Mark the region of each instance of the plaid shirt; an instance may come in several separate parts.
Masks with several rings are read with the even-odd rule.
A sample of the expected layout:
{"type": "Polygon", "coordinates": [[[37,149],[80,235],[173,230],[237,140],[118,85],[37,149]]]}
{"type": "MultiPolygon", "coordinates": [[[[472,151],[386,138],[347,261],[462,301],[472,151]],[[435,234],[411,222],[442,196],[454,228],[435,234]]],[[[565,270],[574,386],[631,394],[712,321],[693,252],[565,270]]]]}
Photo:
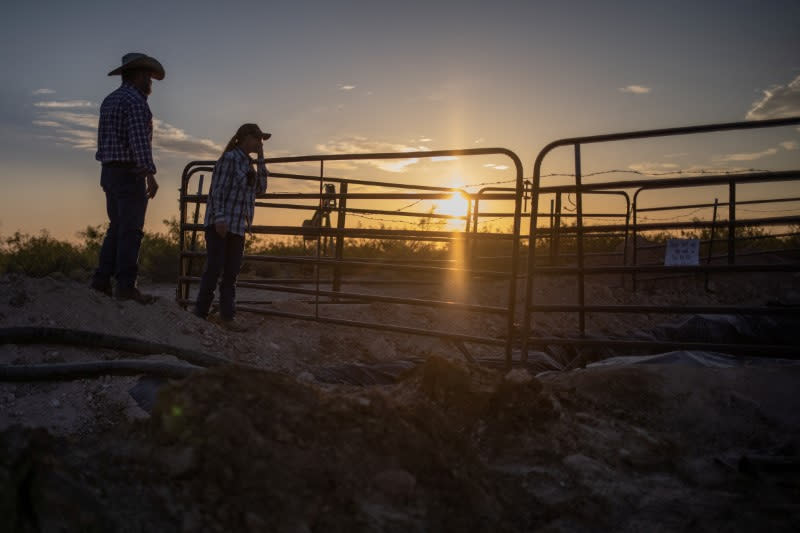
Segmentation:
{"type": "Polygon", "coordinates": [[[223,154],[216,164],[213,173],[208,198],[204,222],[206,227],[220,222],[227,222],[229,232],[243,236],[253,220],[256,195],[266,192],[268,172],[266,166],[263,162],[258,163],[258,170],[253,169],[254,161],[238,147],[223,154]]]}
{"type": "Polygon", "coordinates": [[[111,93],[103,100],[100,110],[96,159],[103,163],[115,161],[120,162],[134,162],[140,172],[155,174],[156,170],[152,157],[152,114],[148,105],[146,96],[130,84],[124,82],[121,87],[111,93]]]}

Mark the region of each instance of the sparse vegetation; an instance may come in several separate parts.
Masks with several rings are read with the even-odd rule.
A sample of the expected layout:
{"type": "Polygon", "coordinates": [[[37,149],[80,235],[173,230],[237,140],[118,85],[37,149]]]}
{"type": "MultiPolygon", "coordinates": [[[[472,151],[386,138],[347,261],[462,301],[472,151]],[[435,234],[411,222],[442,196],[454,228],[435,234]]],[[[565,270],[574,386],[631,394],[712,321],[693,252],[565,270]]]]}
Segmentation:
{"type": "MultiPolygon", "coordinates": [[[[95,267],[106,229],[105,225],[89,226],[75,234],[79,240],[72,242],[55,239],[45,229],[35,236],[17,232],[0,240],[0,273],[16,273],[37,277],[60,273],[73,279],[87,279],[95,267]]],[[[354,260],[373,259],[415,261],[445,260],[452,257],[452,244],[418,240],[364,239],[347,239],[343,253],[344,258],[354,260]]],[[[164,221],[165,232],[145,232],[140,253],[140,274],[151,281],[172,282],[176,280],[179,245],[179,224],[175,217],[164,221]]],[[[774,236],[762,227],[744,226],[736,229],[737,249],[766,250],[800,247],[800,225],[783,230],[784,236],[774,236]]],[[[268,240],[247,234],[246,253],[282,257],[308,257],[316,255],[316,240],[306,241],[300,236],[268,240]]],[[[511,253],[511,241],[506,239],[468,239],[468,253],[474,258],[483,258],[474,265],[478,268],[500,270],[507,268],[511,253]]],[[[308,269],[309,265],[282,264],[277,262],[249,261],[243,265],[243,273],[263,277],[276,277],[282,275],[293,275],[308,269]]],[[[584,242],[584,252],[620,252],[624,239],[620,234],[589,234],[584,242]]],[[[669,238],[696,238],[707,242],[710,238],[711,232],[708,228],[700,230],[683,230],[675,232],[652,232],[640,235],[653,244],[663,243],[669,238]]],[[[714,253],[724,253],[727,246],[727,226],[721,224],[714,232],[714,253]]],[[[560,254],[570,254],[575,252],[575,235],[562,234],[558,244],[560,254]]],[[[547,256],[550,250],[550,240],[546,238],[538,242],[537,255],[547,256]]],[[[203,264],[202,259],[192,262],[192,273],[198,276],[203,264]]],[[[331,238],[324,256],[334,256],[335,240],[331,238]]],[[[198,233],[195,248],[201,252],[204,248],[204,237],[198,233]]],[[[424,218],[419,221],[418,229],[426,227],[430,221],[424,218]]],[[[527,246],[523,243],[520,252],[525,255],[527,246]]],[[[707,247],[705,243],[701,249],[703,254],[707,247]]],[[[383,226],[376,229],[396,229],[383,226]]],[[[563,227],[566,232],[575,228],[563,227]]]]}
{"type": "MultiPolygon", "coordinates": [[[[37,235],[29,235],[18,232],[0,241],[0,273],[18,273],[33,277],[42,277],[56,273],[62,274],[78,280],[88,279],[97,264],[98,254],[105,235],[106,225],[87,226],[84,230],[77,232],[78,242],[60,241],[52,236],[44,229],[37,235]]],[[[167,228],[167,233],[145,232],[140,253],[140,274],[154,281],[164,282],[176,280],[176,260],[178,252],[178,222],[174,219],[163,221],[167,228]]]]}

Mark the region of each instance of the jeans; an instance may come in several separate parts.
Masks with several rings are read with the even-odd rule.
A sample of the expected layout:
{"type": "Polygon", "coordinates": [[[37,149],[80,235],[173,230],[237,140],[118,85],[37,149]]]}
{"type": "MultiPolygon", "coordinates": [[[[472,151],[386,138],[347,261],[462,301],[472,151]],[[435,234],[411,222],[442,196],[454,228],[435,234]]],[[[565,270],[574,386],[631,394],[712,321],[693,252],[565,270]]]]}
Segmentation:
{"type": "Polygon", "coordinates": [[[103,167],[101,174],[101,185],[105,193],[109,226],[100,251],[98,267],[94,275],[94,281],[103,284],[109,283],[112,275],[116,278],[118,288],[126,289],[135,287],[138,271],[138,259],[143,233],[143,228],[148,200],[146,193],[145,176],[130,169],[103,167]]]}
{"type": "Polygon", "coordinates": [[[214,288],[221,274],[221,280],[219,284],[219,297],[220,315],[222,319],[231,320],[235,314],[235,285],[241,266],[244,249],[244,237],[228,232],[225,237],[220,237],[213,225],[205,227],[205,233],[207,252],[207,257],[199,288],[195,309],[195,314],[204,318],[208,315],[214,296],[214,288]]]}

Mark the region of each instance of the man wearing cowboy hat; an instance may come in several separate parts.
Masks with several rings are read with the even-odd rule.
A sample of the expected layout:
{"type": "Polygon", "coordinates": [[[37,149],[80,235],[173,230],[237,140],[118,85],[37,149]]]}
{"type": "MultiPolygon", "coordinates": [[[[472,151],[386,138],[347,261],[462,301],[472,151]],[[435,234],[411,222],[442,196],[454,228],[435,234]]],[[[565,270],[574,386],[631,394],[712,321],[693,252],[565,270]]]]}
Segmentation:
{"type": "Polygon", "coordinates": [[[156,59],[140,53],[128,53],[123,56],[121,66],[111,71],[108,76],[121,75],[123,84],[105,98],[100,109],[96,159],[102,163],[101,185],[105,193],[109,227],[101,248],[98,267],[91,282],[91,288],[108,295],[112,295],[111,276],[116,277],[116,298],[126,300],[132,300],[144,304],[151,303],[155,297],[140,293],[137,287],[138,260],[148,199],[153,198],[159,188],[155,179],[156,169],[152,156],[152,115],[146,99],[151,92],[152,79],[164,80],[165,69],[156,59]]]}

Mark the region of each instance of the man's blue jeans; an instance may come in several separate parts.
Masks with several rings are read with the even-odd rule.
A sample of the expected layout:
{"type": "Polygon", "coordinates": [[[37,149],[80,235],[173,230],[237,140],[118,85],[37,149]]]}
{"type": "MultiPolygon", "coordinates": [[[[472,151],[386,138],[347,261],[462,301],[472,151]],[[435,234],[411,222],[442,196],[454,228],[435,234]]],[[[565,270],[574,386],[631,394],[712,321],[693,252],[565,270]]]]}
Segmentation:
{"type": "Polygon", "coordinates": [[[221,274],[221,280],[219,284],[219,297],[220,315],[222,319],[231,320],[235,314],[235,283],[241,267],[244,248],[244,237],[228,232],[225,237],[220,237],[213,225],[205,227],[207,258],[200,284],[195,309],[195,314],[204,318],[208,315],[214,296],[214,288],[221,274]]]}
{"type": "Polygon", "coordinates": [[[103,166],[101,174],[101,185],[105,193],[109,225],[100,251],[99,264],[94,276],[95,282],[105,284],[109,282],[112,275],[116,278],[118,288],[135,288],[138,271],[138,259],[143,233],[143,228],[148,200],[146,193],[145,176],[127,168],[115,168],[103,166]]]}

